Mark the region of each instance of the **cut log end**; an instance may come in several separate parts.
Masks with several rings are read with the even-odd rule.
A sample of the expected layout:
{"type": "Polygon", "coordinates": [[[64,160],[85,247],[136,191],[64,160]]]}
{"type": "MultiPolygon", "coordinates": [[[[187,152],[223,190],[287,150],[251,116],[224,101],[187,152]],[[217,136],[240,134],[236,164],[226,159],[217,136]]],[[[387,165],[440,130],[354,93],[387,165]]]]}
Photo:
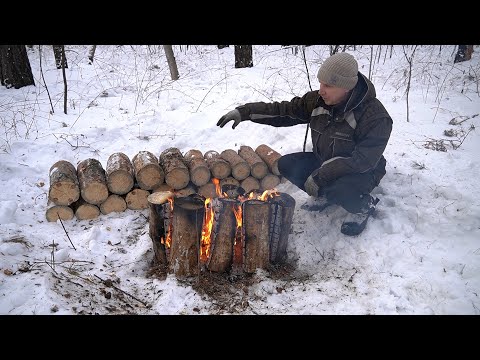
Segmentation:
{"type": "Polygon", "coordinates": [[[142,189],[146,190],[150,190],[164,182],[164,174],[159,165],[154,164],[150,164],[141,169],[137,174],[136,178],[139,185],[142,189]]]}
{"type": "Polygon", "coordinates": [[[109,194],[107,185],[105,183],[97,182],[94,182],[87,184],[82,188],[81,193],[82,198],[87,202],[91,204],[98,205],[102,203],[107,199],[109,194]]]}
{"type": "Polygon", "coordinates": [[[121,170],[113,172],[108,176],[107,185],[110,192],[114,194],[123,195],[128,193],[132,189],[134,185],[134,181],[133,176],[129,172],[121,170]]]}
{"type": "Polygon", "coordinates": [[[126,198],[127,208],[133,210],[140,210],[147,209],[148,207],[148,196],[150,195],[149,191],[141,189],[135,189],[133,190],[127,194],[126,198]]]}
{"type": "Polygon", "coordinates": [[[100,205],[100,212],[105,215],[106,215],[113,212],[123,212],[126,210],[127,206],[125,199],[123,197],[116,194],[111,194],[107,199],[107,200],[100,205]]]}
{"type": "Polygon", "coordinates": [[[60,181],[51,186],[49,193],[49,199],[57,205],[64,205],[68,206],[78,200],[80,196],[80,192],[78,184],[70,181],[60,181]]]}
{"type": "Polygon", "coordinates": [[[73,209],[68,206],[60,205],[56,205],[46,210],[46,217],[48,222],[56,222],[59,218],[62,220],[69,220],[73,219],[74,215],[73,209]]]}
{"type": "Polygon", "coordinates": [[[84,203],[77,208],[75,212],[75,217],[79,220],[89,220],[97,218],[100,214],[100,210],[97,206],[92,204],[84,203]]]}

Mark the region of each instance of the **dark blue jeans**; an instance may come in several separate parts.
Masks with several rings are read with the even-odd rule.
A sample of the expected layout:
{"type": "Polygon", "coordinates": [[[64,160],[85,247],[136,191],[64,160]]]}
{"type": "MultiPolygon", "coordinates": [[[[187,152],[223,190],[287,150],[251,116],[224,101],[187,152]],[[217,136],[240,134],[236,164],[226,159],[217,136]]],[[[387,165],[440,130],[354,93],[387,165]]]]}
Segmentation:
{"type": "MultiPolygon", "coordinates": [[[[370,193],[378,184],[372,170],[371,172],[345,175],[330,182],[320,190],[320,194],[325,197],[330,202],[341,206],[349,212],[354,213],[360,212],[365,208],[366,204],[372,201],[372,197],[370,193]]],[[[320,167],[321,163],[312,152],[301,152],[284,155],[278,160],[278,168],[282,176],[283,176],[305,192],[304,184],[309,175],[316,169],[320,167]]]]}

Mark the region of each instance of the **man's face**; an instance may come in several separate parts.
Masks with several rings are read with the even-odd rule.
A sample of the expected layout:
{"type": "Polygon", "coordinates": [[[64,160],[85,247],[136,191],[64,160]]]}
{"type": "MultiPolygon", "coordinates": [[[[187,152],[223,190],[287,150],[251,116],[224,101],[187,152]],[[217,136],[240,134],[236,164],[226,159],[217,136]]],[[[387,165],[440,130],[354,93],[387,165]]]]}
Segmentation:
{"type": "Polygon", "coordinates": [[[349,90],[342,88],[333,86],[320,82],[320,87],[319,94],[323,99],[326,104],[331,106],[336,105],[342,102],[347,97],[349,90]]]}

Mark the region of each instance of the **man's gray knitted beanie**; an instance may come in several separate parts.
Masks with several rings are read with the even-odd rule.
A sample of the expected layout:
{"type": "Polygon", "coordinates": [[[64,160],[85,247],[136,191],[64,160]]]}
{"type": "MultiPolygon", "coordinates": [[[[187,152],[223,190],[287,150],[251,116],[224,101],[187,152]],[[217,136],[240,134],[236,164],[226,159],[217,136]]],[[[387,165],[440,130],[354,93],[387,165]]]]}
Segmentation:
{"type": "Polygon", "coordinates": [[[354,88],[358,80],[358,64],[353,56],[344,52],[337,53],[326,59],[321,66],[317,76],[320,82],[325,84],[350,90],[354,88]]]}

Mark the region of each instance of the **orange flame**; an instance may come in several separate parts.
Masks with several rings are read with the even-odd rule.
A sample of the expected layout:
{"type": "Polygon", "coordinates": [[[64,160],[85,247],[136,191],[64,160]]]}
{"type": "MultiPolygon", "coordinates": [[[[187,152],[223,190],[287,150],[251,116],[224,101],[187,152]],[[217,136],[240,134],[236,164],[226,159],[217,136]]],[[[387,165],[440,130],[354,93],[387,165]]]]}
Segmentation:
{"type": "Polygon", "coordinates": [[[222,196],[220,184],[220,180],[216,178],[212,178],[212,182],[214,183],[216,190],[216,194],[219,198],[220,197],[222,196]]]}
{"type": "Polygon", "coordinates": [[[202,230],[202,235],[200,247],[200,261],[207,261],[210,251],[211,237],[212,226],[213,228],[214,212],[213,208],[210,204],[211,202],[211,198],[207,198],[205,201],[205,211],[204,222],[202,230]]]}
{"type": "MultiPolygon", "coordinates": [[[[166,248],[170,248],[171,247],[172,239],[173,225],[170,221],[169,228],[166,234],[165,245],[166,248]]],[[[169,198],[167,199],[170,205],[170,210],[173,211],[173,198],[169,198]]]]}

